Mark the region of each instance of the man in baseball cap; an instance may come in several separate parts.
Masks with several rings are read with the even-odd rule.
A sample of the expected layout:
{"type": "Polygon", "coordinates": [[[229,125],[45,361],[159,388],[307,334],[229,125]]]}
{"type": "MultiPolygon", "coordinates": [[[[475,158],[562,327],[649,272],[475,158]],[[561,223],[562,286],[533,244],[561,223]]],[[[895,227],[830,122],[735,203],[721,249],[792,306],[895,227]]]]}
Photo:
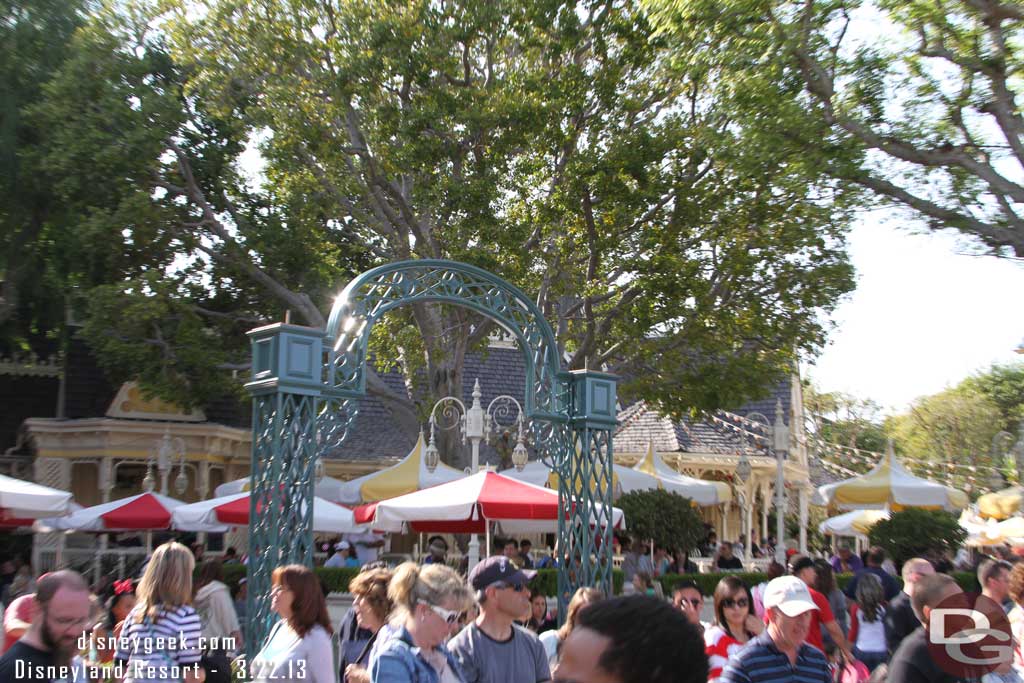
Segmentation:
{"type": "Polygon", "coordinates": [[[748,644],[746,648],[730,659],[719,680],[723,683],[787,683],[794,680],[819,683],[829,683],[831,679],[826,659],[820,650],[805,643],[814,611],[818,609],[805,583],[797,576],[782,576],[769,582],[764,591],[763,602],[769,622],[767,629],[748,644]]]}
{"type": "Polygon", "coordinates": [[[547,655],[536,635],[513,622],[529,617],[530,609],[528,582],[536,575],[536,571],[519,569],[504,554],[487,558],[476,565],[470,573],[469,582],[475,593],[480,609],[480,616],[450,641],[448,648],[459,664],[467,683],[488,683],[492,681],[502,681],[506,683],[540,683],[551,679],[547,655]]]}

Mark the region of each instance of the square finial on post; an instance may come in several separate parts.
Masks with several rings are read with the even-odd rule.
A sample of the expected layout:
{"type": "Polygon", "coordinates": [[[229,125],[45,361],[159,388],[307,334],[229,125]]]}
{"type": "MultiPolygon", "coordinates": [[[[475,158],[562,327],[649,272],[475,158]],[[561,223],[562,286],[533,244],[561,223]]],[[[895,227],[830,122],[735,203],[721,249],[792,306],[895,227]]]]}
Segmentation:
{"type": "Polygon", "coordinates": [[[617,379],[615,375],[587,370],[577,370],[569,372],[573,389],[573,422],[582,421],[593,427],[602,427],[615,428],[617,416],[617,379]]]}
{"type": "Polygon", "coordinates": [[[290,393],[313,395],[319,394],[322,386],[324,332],[320,329],[281,323],[277,323],[252,330],[248,333],[252,346],[252,381],[245,385],[250,394],[262,394],[280,390],[290,393]]]}

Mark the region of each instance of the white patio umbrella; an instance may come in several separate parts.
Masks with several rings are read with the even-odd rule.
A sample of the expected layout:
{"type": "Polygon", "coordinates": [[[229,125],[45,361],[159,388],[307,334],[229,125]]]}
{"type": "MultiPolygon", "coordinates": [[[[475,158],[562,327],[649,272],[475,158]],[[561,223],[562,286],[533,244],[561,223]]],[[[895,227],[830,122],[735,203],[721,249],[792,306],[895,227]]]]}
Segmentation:
{"type": "Polygon", "coordinates": [[[0,507],[7,518],[39,518],[63,515],[68,513],[72,497],[71,493],[0,474],[0,507]]]}
{"type": "MultiPolygon", "coordinates": [[[[330,477],[324,477],[314,485],[315,496],[328,501],[341,502],[342,492],[347,482],[330,477]]],[[[216,487],[213,495],[218,498],[226,496],[249,492],[251,488],[251,477],[243,478],[224,483],[216,487]]]]}
{"type": "Polygon", "coordinates": [[[825,520],[819,524],[819,531],[823,534],[829,534],[837,536],[866,537],[871,528],[878,522],[889,517],[889,512],[884,510],[855,510],[825,520]]]}
{"type": "MultiPolygon", "coordinates": [[[[250,512],[250,493],[245,492],[190,504],[176,508],[172,514],[175,526],[218,525],[244,526],[249,524],[250,512]]],[[[361,531],[365,529],[355,524],[352,511],[340,505],[315,497],[313,504],[313,530],[322,533],[345,533],[361,531]]]]}

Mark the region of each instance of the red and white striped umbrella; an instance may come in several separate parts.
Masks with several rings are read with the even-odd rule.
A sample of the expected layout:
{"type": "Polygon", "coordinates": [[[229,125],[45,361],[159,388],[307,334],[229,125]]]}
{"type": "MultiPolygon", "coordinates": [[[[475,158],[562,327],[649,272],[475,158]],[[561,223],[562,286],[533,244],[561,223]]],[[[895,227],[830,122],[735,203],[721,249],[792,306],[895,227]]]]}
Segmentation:
{"type": "MultiPolygon", "coordinates": [[[[399,531],[407,524],[416,532],[451,533],[484,533],[488,521],[500,521],[504,529],[527,529],[538,532],[557,531],[559,515],[569,516],[573,501],[561,502],[556,491],[513,479],[494,472],[485,471],[450,482],[390,499],[358,506],[355,510],[355,520],[360,523],[369,523],[374,530],[399,531]]],[[[625,523],[621,509],[613,508],[612,517],[614,526],[620,527],[625,523]]]]}
{"type": "MultiPolygon", "coordinates": [[[[173,517],[176,526],[217,525],[245,526],[249,524],[250,512],[250,493],[244,492],[182,506],[174,510],[173,517]]],[[[313,505],[313,530],[322,533],[345,533],[364,530],[355,523],[352,511],[344,506],[315,497],[313,505]]],[[[263,514],[260,509],[256,514],[263,514]]]]}
{"type": "MultiPolygon", "coordinates": [[[[167,530],[172,527],[172,511],[185,506],[184,502],[154,492],[148,492],[78,510],[67,517],[47,520],[54,529],[98,532],[119,531],[167,530]]],[[[175,527],[187,531],[223,532],[223,526],[201,526],[192,527],[175,527]]]]}

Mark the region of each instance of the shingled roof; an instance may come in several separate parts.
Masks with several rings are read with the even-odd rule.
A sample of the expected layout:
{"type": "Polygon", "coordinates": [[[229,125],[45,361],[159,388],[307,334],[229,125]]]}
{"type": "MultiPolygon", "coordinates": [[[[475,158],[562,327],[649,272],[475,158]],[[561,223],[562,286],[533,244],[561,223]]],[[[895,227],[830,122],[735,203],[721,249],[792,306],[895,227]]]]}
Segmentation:
{"type": "Polygon", "coordinates": [[[657,452],[668,452],[764,455],[764,451],[736,430],[728,428],[723,421],[711,419],[701,420],[676,420],[663,415],[642,400],[619,413],[619,426],[613,439],[616,452],[644,453],[650,443],[657,452]]]}
{"type": "MultiPolygon", "coordinates": [[[[619,426],[616,432],[614,447],[617,452],[642,452],[650,441],[658,452],[687,452],[764,455],[764,451],[738,431],[728,426],[729,419],[675,420],[662,415],[641,400],[624,407],[618,414],[619,426]]],[[[348,460],[383,459],[402,457],[414,446],[412,439],[398,429],[387,410],[379,400],[369,395],[362,402],[352,433],[342,448],[328,456],[348,460]]],[[[483,405],[485,409],[495,396],[506,394],[519,399],[524,395],[525,368],[521,352],[516,348],[492,347],[485,352],[468,354],[465,363],[462,401],[471,405],[474,380],[480,378],[483,405]]],[[[759,400],[722,415],[727,418],[731,414],[743,417],[755,410],[774,422],[776,399],[781,399],[784,418],[789,423],[791,379],[787,377],[759,400]]],[[[406,392],[403,377],[395,370],[381,376],[395,392],[406,392]]],[[[486,445],[481,448],[481,463],[497,463],[499,454],[486,445]]]]}
{"type": "MultiPolygon", "coordinates": [[[[386,460],[404,457],[414,447],[414,438],[400,429],[383,403],[370,393],[360,403],[357,416],[350,435],[341,448],[327,454],[327,457],[345,460],[386,460]]],[[[468,354],[464,364],[462,401],[471,406],[474,381],[479,378],[481,387],[481,404],[486,409],[492,400],[499,395],[510,395],[521,402],[525,393],[525,368],[521,351],[515,348],[493,347],[484,352],[468,354]]],[[[380,375],[389,388],[400,394],[408,394],[404,378],[396,368],[380,375]]],[[[481,444],[481,464],[497,464],[500,455],[488,445],[481,444]]]]}

